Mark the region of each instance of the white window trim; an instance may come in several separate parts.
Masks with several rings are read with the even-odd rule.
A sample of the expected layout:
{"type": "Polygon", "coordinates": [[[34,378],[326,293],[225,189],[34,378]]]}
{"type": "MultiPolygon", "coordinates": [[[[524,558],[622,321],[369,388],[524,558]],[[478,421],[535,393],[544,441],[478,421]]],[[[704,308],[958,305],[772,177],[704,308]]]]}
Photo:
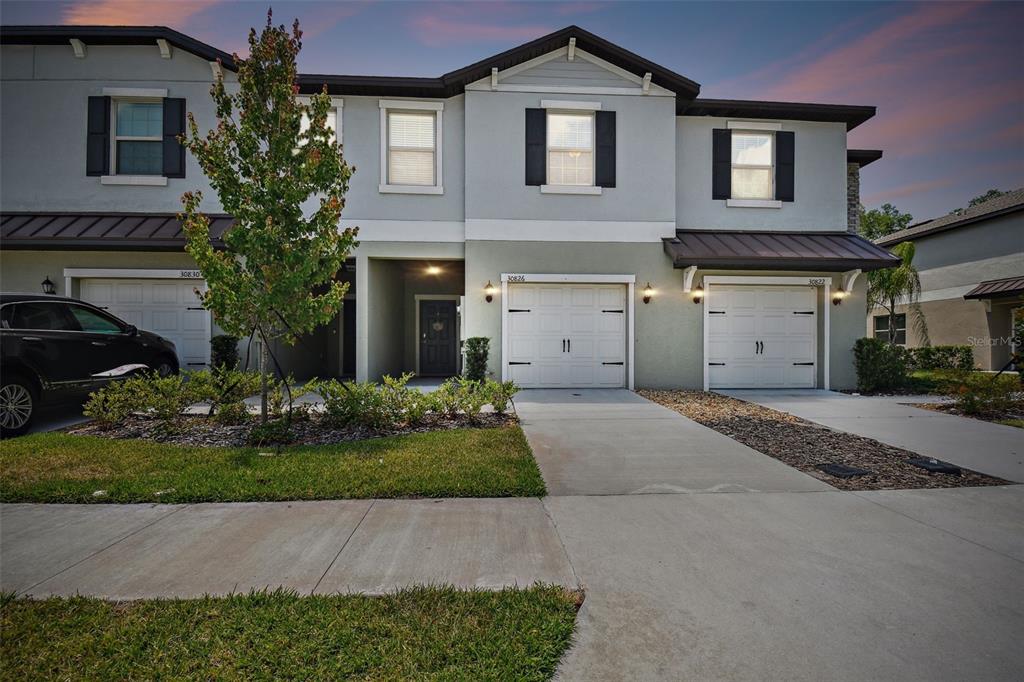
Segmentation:
{"type": "MultiPolygon", "coordinates": [[[[343,114],[344,100],[343,98],[331,96],[331,107],[335,112],[335,122],[336,126],[335,135],[336,140],[339,144],[343,142],[343,114]]],[[[299,102],[307,106],[311,103],[312,96],[306,95],[296,97],[299,102]]]]}
{"type": "Polygon", "coordinates": [[[546,109],[569,110],[597,111],[602,109],[602,102],[582,101],[554,100],[541,100],[541,108],[546,109]]]}
{"type": "MultiPolygon", "coordinates": [[[[596,185],[596,116],[594,112],[601,107],[598,102],[598,109],[589,109],[582,110],[591,112],[591,141],[592,173],[592,185],[563,185],[545,184],[540,186],[540,193],[545,194],[602,195],[602,188],[596,185]]],[[[546,111],[545,116],[562,113],[579,115],[581,108],[551,107],[545,107],[546,111]]],[[[550,154],[553,149],[545,139],[545,165],[546,177],[550,177],[551,173],[550,162],[550,154]]],[[[555,148],[556,151],[574,151],[570,148],[555,148]]],[[[549,123],[546,119],[546,130],[549,123]]]]}
{"type": "MultiPolygon", "coordinates": [[[[783,201],[771,199],[730,199],[726,200],[726,207],[753,208],[768,208],[781,209],[783,205],[783,201]]],[[[773,170],[774,173],[774,165],[773,170]]]]}
{"type": "Polygon", "coordinates": [[[727,121],[727,128],[743,131],[778,131],[782,130],[782,126],[781,122],[758,121],[727,121]]]}
{"type": "Polygon", "coordinates": [[[435,195],[443,195],[443,116],[444,102],[413,100],[398,100],[380,99],[379,103],[380,115],[379,136],[380,140],[380,180],[378,189],[380,193],[435,195]],[[387,118],[389,111],[400,111],[404,110],[435,111],[435,185],[396,185],[388,182],[388,137],[387,118]]]}
{"type": "Polygon", "coordinates": [[[100,177],[100,185],[144,186],[165,186],[169,183],[167,177],[161,174],[155,175],[134,175],[118,173],[117,141],[138,141],[163,142],[163,135],[157,136],[117,136],[117,107],[123,103],[162,103],[163,98],[167,97],[167,90],[163,89],[119,88],[104,88],[105,95],[108,91],[118,91],[122,94],[111,94],[110,109],[110,167],[114,173],[100,177]]]}
{"type": "Polygon", "coordinates": [[[576,283],[599,284],[625,284],[627,288],[627,328],[626,333],[627,389],[634,390],[635,360],[635,322],[634,315],[636,306],[635,293],[636,274],[556,274],[544,273],[538,274],[500,273],[502,308],[501,346],[502,352],[502,381],[508,381],[509,341],[508,337],[509,323],[508,300],[508,289],[511,278],[516,283],[576,283]]]}
{"type": "MultiPolygon", "coordinates": [[[[731,174],[733,169],[769,170],[771,182],[771,199],[761,198],[737,198],[731,196],[726,202],[726,207],[757,208],[782,208],[782,201],[774,199],[776,188],[776,139],[775,135],[771,133],[771,163],[767,166],[760,164],[739,164],[732,162],[732,141],[730,135],[730,196],[732,192],[731,181],[731,174]]],[[[748,126],[741,128],[733,128],[732,124],[737,122],[729,122],[732,130],[739,133],[763,134],[776,130],[772,128],[761,128],[748,126]]]]}
{"type": "Polygon", "coordinates": [[[702,357],[703,373],[703,390],[709,391],[709,374],[707,353],[709,341],[709,299],[714,284],[781,285],[799,285],[823,288],[822,302],[822,358],[822,388],[830,391],[830,353],[831,349],[830,332],[830,320],[832,275],[813,277],[781,276],[745,276],[723,275],[703,275],[704,295],[702,299],[703,333],[702,357]]]}
{"type": "Polygon", "coordinates": [[[543,194],[584,195],[601,195],[603,188],[599,186],[591,185],[540,185],[540,192],[543,194]]]}

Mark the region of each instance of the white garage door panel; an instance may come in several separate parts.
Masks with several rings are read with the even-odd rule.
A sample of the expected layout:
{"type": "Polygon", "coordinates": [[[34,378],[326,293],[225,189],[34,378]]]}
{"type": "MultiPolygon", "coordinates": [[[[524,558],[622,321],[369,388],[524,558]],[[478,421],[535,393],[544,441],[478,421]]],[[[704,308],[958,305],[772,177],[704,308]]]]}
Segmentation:
{"type": "Polygon", "coordinates": [[[210,314],[201,308],[193,289],[204,286],[202,282],[193,280],[129,279],[103,279],[87,278],[81,280],[80,293],[83,300],[103,308],[131,324],[169,339],[175,343],[180,366],[185,369],[208,365],[210,360],[210,314]]]}
{"type": "Polygon", "coordinates": [[[707,302],[708,310],[708,346],[706,350],[709,386],[713,388],[813,388],[816,384],[817,297],[815,288],[799,286],[715,286],[709,290],[707,302]]]}
{"type": "Polygon", "coordinates": [[[626,382],[625,364],[626,360],[626,287],[621,285],[557,284],[510,284],[508,296],[508,373],[510,378],[523,387],[551,388],[570,387],[623,387],[626,382]]]}

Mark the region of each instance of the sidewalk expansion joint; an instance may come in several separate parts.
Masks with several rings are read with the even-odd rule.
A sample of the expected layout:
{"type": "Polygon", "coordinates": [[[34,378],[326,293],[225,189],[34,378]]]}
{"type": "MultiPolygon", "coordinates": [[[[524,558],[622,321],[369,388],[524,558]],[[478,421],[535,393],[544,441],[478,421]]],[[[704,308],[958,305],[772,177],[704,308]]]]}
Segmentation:
{"type": "Polygon", "coordinates": [[[354,527],[338,551],[321,576],[311,590],[310,595],[314,594],[319,586],[330,570],[337,561],[341,554],[365,519],[368,514],[375,504],[376,500],[371,501],[358,523],[354,527]]]}
{"type": "Polygon", "coordinates": [[[564,555],[572,573],[574,581],[578,589],[583,589],[584,587],[577,572],[563,540],[557,525],[545,502],[546,498],[539,498],[542,508],[550,522],[561,547],[564,555]]]}

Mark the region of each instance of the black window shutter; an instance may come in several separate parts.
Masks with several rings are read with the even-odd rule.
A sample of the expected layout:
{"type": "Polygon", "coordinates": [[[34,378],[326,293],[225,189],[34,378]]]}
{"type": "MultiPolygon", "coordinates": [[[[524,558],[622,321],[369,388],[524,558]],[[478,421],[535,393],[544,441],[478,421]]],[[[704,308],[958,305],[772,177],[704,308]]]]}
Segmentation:
{"type": "Polygon", "coordinates": [[[595,162],[595,186],[612,188],[616,187],[616,116],[614,111],[596,111],[595,122],[596,153],[595,162]]]}
{"type": "Polygon", "coordinates": [[[731,129],[713,129],[712,152],[713,156],[712,183],[712,198],[716,200],[725,200],[731,198],[731,129]]]}
{"type": "Polygon", "coordinates": [[[87,117],[87,176],[97,176],[108,175],[110,171],[110,96],[92,96],[88,98],[87,117]]]}
{"type": "Polygon", "coordinates": [[[546,109],[526,109],[526,121],[525,142],[526,146],[525,185],[546,185],[546,109]]]}
{"type": "Polygon", "coordinates": [[[177,136],[185,132],[185,99],[179,98],[164,98],[163,103],[163,176],[170,178],[185,178],[185,148],[178,141],[177,136]]]}
{"type": "Polygon", "coordinates": [[[794,131],[778,131],[775,136],[776,148],[776,160],[775,199],[789,203],[794,201],[794,159],[795,155],[794,144],[794,131]]]}

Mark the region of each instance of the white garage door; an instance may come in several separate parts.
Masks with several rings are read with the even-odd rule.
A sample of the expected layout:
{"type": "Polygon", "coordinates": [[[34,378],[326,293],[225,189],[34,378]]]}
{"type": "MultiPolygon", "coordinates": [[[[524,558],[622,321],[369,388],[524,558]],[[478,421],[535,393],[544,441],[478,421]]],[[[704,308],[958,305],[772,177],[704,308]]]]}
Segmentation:
{"type": "Polygon", "coordinates": [[[816,384],[817,295],[814,287],[756,286],[714,286],[708,290],[708,346],[706,350],[710,388],[813,388],[816,384]]]}
{"type": "Polygon", "coordinates": [[[210,364],[210,314],[202,308],[194,292],[196,288],[205,288],[202,280],[142,279],[105,279],[90,278],[81,280],[80,289],[81,298],[144,330],[150,331],[169,339],[175,343],[181,369],[194,369],[210,364]]]}
{"type": "Polygon", "coordinates": [[[624,387],[626,382],[626,287],[622,285],[552,284],[509,284],[508,294],[508,376],[522,387],[553,388],[576,387],[624,387]]]}

